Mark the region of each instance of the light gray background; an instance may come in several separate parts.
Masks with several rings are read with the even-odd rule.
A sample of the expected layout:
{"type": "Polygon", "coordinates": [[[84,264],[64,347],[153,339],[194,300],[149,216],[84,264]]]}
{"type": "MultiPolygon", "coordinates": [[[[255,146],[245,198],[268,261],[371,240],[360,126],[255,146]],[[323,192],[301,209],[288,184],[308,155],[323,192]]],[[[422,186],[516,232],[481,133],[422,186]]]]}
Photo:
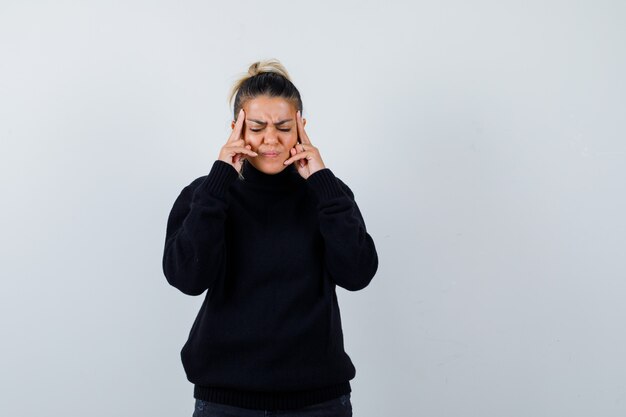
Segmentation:
{"type": "Polygon", "coordinates": [[[355,416],[626,416],[625,253],[626,242],[625,7],[622,1],[383,1],[281,2],[135,1],[4,1],[0,1],[0,182],[2,189],[0,407],[1,416],[192,416],[192,386],[186,379],[178,356],[203,297],[187,297],[167,284],[161,269],[166,220],[176,195],[192,180],[207,173],[230,132],[231,111],[225,99],[232,81],[256,59],[276,57],[284,63],[302,94],[308,133],[329,168],[351,187],[379,252],[379,270],[369,287],[356,293],[338,289],[346,347],[357,368],[352,397],[355,416]]]}

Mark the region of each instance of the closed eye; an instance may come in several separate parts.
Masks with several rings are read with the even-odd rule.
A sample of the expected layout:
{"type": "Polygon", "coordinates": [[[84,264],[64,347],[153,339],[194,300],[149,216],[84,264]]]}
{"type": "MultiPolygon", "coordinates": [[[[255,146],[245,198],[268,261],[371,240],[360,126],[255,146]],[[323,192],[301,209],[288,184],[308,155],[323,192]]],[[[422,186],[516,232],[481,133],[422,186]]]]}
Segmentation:
{"type": "MultiPolygon", "coordinates": [[[[284,132],[288,132],[292,130],[290,129],[277,129],[284,132]]],[[[262,130],[263,129],[249,129],[254,132],[258,132],[262,130]]]]}

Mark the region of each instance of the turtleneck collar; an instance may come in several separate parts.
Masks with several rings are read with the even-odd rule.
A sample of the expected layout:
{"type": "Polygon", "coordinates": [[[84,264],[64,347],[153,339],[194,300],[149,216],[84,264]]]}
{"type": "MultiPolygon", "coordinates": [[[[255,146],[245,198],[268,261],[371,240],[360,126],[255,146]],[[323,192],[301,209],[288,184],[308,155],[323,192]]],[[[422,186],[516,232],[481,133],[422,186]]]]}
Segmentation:
{"type": "Polygon", "coordinates": [[[300,176],[294,164],[293,163],[289,165],[280,172],[275,174],[268,174],[259,170],[248,161],[244,160],[242,167],[242,174],[246,183],[271,188],[280,188],[287,187],[296,183],[297,180],[300,176]]]}

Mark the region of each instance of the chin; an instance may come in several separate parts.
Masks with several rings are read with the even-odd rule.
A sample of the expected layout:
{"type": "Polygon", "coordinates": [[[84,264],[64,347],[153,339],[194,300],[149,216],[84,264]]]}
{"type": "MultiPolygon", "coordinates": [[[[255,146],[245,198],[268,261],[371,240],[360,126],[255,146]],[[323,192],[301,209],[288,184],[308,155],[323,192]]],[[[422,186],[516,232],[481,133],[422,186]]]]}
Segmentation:
{"type": "Polygon", "coordinates": [[[276,160],[271,162],[263,162],[255,161],[254,165],[258,170],[267,174],[275,174],[280,172],[288,166],[283,164],[284,160],[280,158],[276,158],[276,160]]]}

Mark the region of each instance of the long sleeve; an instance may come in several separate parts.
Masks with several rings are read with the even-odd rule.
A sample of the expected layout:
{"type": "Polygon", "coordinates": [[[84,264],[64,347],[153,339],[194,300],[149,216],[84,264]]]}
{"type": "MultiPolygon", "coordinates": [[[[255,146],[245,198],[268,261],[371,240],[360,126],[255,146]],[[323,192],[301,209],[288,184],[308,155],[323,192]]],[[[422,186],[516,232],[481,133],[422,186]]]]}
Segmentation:
{"type": "Polygon", "coordinates": [[[318,208],[320,229],[324,242],[324,262],[329,274],[336,284],[350,291],[357,291],[366,287],[375,275],[378,267],[378,256],[372,237],[368,234],[362,215],[354,199],[354,195],[348,186],[335,176],[329,168],[324,168],[309,176],[307,182],[314,190],[318,198],[318,208]]]}
{"type": "Polygon", "coordinates": [[[216,160],[207,176],[198,178],[182,190],[175,202],[168,218],[162,266],[168,283],[188,295],[199,295],[212,286],[215,281],[224,275],[226,251],[225,246],[225,224],[228,205],[227,195],[228,187],[239,176],[233,167],[224,161],[216,160]]]}

